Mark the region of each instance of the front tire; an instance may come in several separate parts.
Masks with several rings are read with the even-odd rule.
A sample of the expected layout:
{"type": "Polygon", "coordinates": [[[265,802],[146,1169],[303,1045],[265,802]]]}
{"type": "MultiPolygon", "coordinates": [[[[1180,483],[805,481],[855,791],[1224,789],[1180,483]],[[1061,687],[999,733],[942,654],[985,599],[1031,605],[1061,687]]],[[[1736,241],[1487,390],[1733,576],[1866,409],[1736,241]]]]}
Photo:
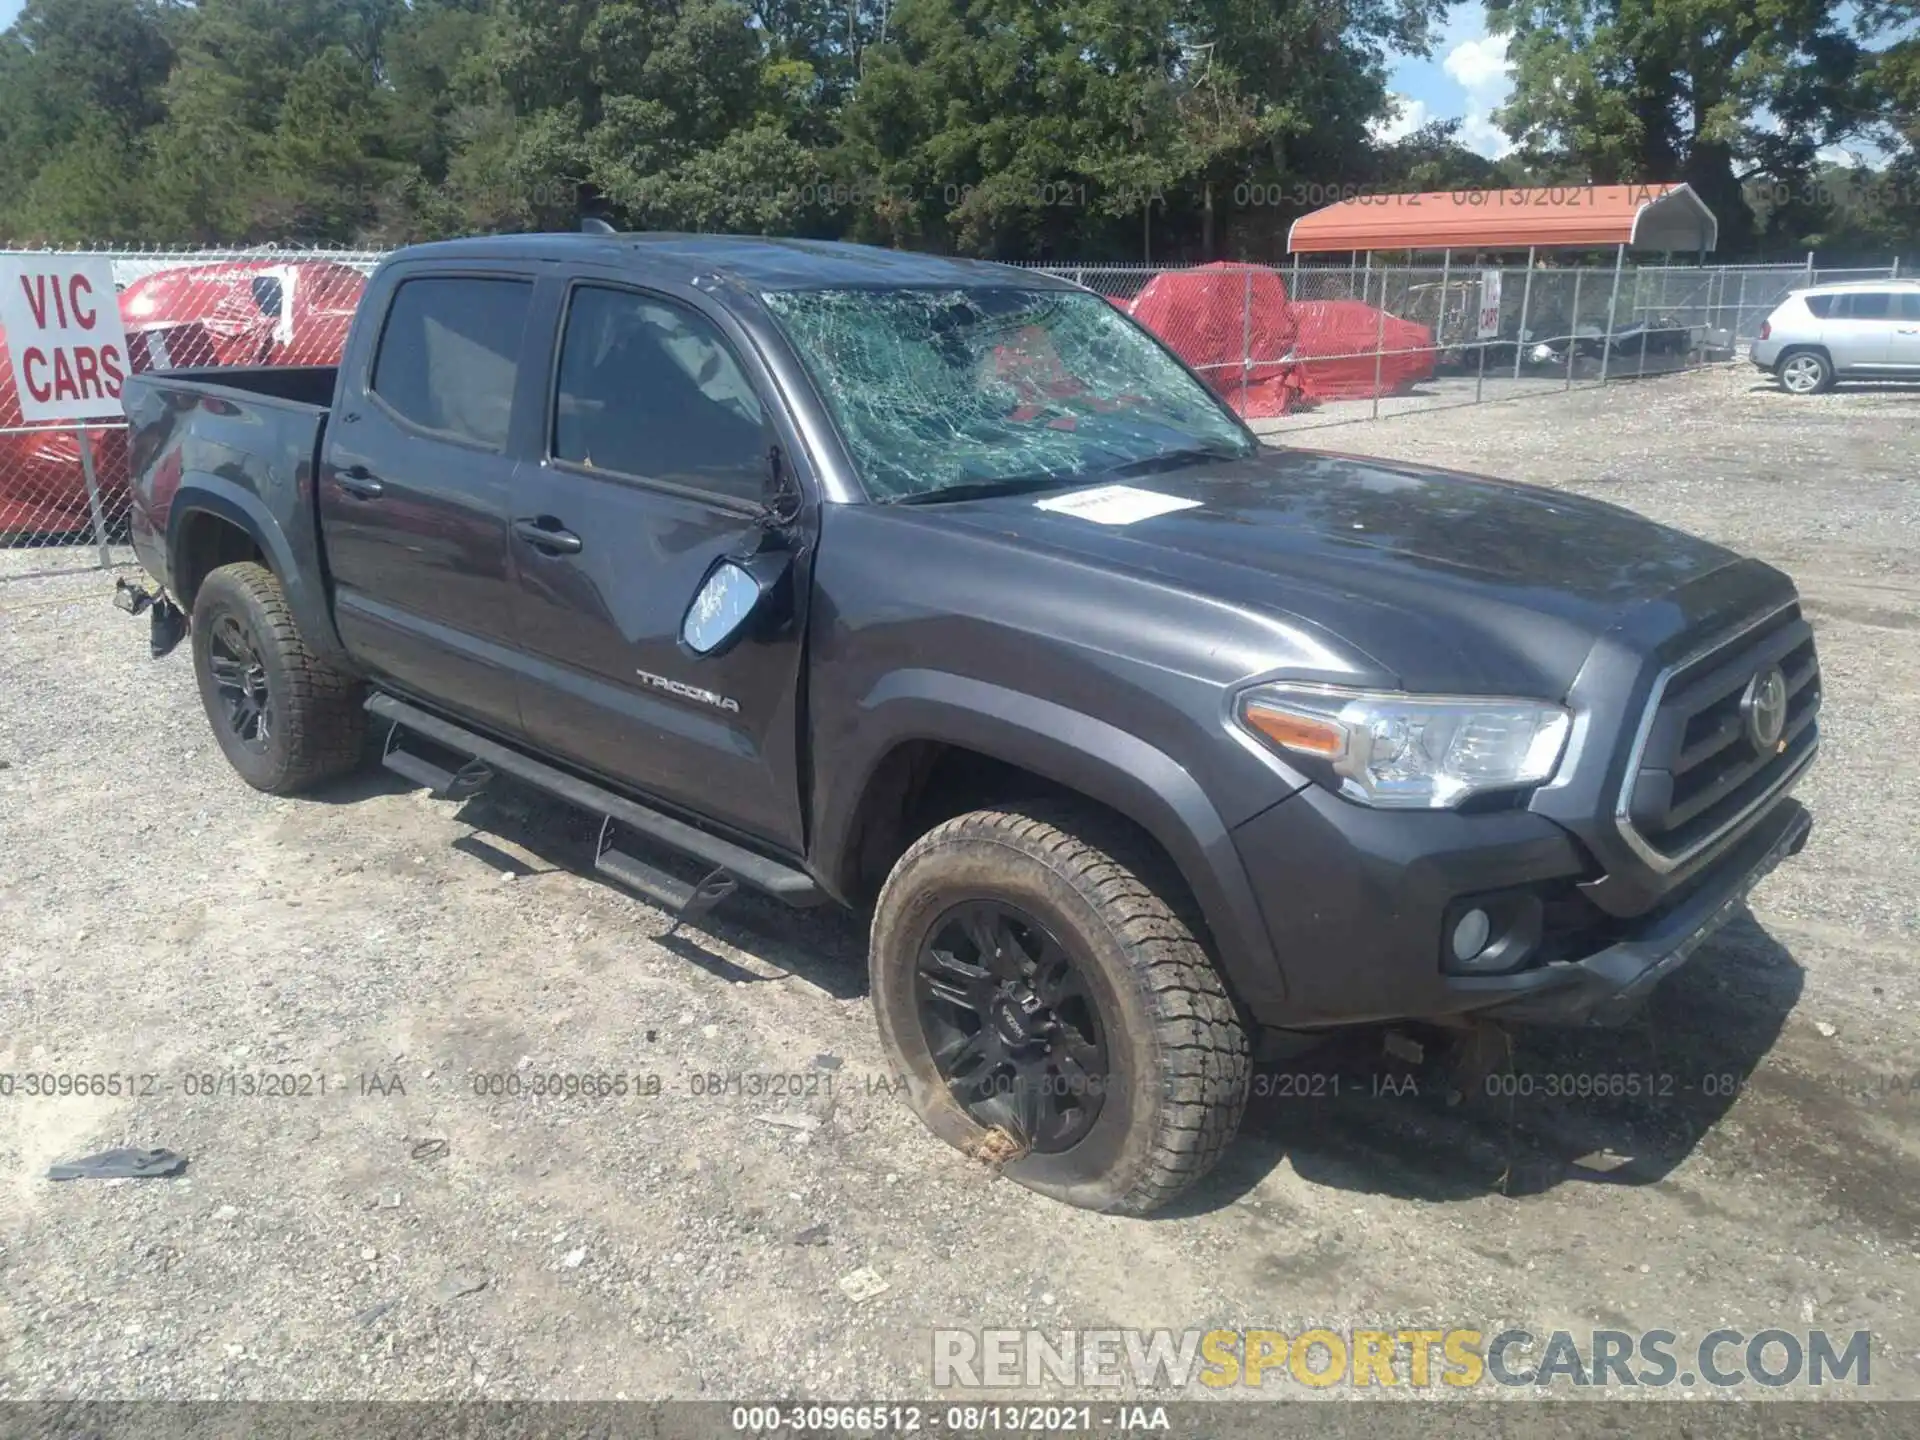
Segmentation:
{"type": "Polygon", "coordinates": [[[294,794],[358,767],[367,728],[360,682],[316,657],[299,634],[278,578],[264,566],[246,561],[219,567],[206,576],[195,597],[191,626],[194,667],[202,701],[217,740],[233,768],[254,788],[277,795],[294,794]]]}
{"type": "Polygon", "coordinates": [[[1823,353],[1812,350],[1797,350],[1784,355],[1778,363],[1777,376],[1784,390],[1797,395],[1812,395],[1830,390],[1835,378],[1831,362],[1823,353]]]}
{"type": "Polygon", "coordinates": [[[1136,830],[1090,807],[1065,804],[973,812],[949,821],[917,840],[893,869],[876,906],[870,956],[872,989],[882,1041],[907,1078],[910,1103],[934,1132],[965,1152],[1004,1163],[1004,1173],[1030,1189],[1085,1209],[1139,1215],[1164,1205],[1211,1169],[1234,1137],[1244,1108],[1250,1070],[1248,1035],[1196,931],[1178,877],[1136,830]]]}

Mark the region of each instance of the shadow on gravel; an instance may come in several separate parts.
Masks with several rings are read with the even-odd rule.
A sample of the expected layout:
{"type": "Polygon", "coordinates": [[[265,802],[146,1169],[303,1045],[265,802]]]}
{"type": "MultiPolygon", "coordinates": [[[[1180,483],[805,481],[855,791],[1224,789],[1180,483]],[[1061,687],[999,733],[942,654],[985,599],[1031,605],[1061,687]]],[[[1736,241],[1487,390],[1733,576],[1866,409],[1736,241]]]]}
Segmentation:
{"type": "MultiPolygon", "coordinates": [[[[867,993],[864,932],[859,922],[830,906],[798,912],[769,897],[742,890],[693,924],[653,942],[726,982],[752,984],[795,977],[839,999],[858,999],[867,993]],[[757,959],[761,967],[750,968],[714,951],[702,939],[709,936],[757,959]]],[[[528,787],[498,778],[486,791],[464,802],[456,819],[520,847],[552,868],[570,871],[597,882],[655,916],[666,913],[618,885],[598,880],[593,868],[599,822],[584,813],[528,787]]],[[[516,877],[534,873],[526,863],[476,834],[453,841],[454,847],[516,877]]],[[[374,771],[330,788],[325,798],[341,802],[353,797],[354,786],[364,786],[363,795],[419,788],[387,771],[374,771]]],[[[691,881],[701,878],[680,858],[656,849],[648,858],[691,881]]]]}
{"type": "Polygon", "coordinates": [[[1168,1214],[1205,1212],[1233,1202],[1284,1160],[1303,1178],[1332,1188],[1431,1201],[1539,1194],[1569,1181],[1639,1186],[1661,1180],[1718,1124],[1773,1046],[1802,991],[1803,969],[1750,915],[1741,915],[1665,983],[1635,1020],[1616,1030],[1511,1029],[1490,1073],[1461,1081],[1435,1031],[1413,1032],[1424,1052],[1418,1062],[1387,1053],[1385,1029],[1353,1031],[1296,1060],[1258,1070],[1240,1140],[1213,1175],[1168,1214]]]}
{"type": "MultiPolygon", "coordinates": [[[[1881,379],[1848,378],[1838,381],[1834,388],[1825,393],[1830,395],[1867,394],[1920,395],[1920,381],[1881,379]]],[[[1803,398],[1789,395],[1772,377],[1761,374],[1749,388],[1749,393],[1775,393],[1796,401],[1803,398]]]]}

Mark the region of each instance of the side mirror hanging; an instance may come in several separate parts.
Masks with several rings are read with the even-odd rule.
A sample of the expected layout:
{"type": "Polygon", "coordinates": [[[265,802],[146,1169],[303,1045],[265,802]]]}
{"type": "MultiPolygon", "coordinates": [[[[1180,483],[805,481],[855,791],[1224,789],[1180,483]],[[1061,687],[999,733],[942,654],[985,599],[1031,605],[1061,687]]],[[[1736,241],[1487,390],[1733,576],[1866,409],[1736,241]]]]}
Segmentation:
{"type": "Polygon", "coordinates": [[[788,552],[767,551],[745,558],[723,558],[715,562],[691,602],[680,627],[680,643],[697,658],[713,658],[725,653],[746,634],[752,621],[761,614],[786,575],[792,561],[788,552]]]}

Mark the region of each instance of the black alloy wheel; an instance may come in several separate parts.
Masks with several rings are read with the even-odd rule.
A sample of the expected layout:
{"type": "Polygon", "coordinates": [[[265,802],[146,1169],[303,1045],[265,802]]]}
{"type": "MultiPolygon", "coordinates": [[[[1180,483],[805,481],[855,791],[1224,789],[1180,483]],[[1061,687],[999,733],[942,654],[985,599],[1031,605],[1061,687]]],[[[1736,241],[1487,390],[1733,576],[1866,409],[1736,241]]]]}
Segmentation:
{"type": "Polygon", "coordinates": [[[950,908],[931,926],[917,962],[915,984],[918,1016],[927,1048],[956,1103],[983,1127],[1003,1126],[1035,1153],[1067,1151],[1086,1137],[1098,1120],[1111,1070],[1100,1012],[1081,969],[1065,946],[1036,918],[1010,903],[973,899],[950,908]]]}
{"type": "Polygon", "coordinates": [[[266,667],[258,643],[237,615],[222,614],[209,637],[208,664],[218,693],[227,727],[235,739],[252,750],[264,752],[273,737],[274,709],[266,667]]]}

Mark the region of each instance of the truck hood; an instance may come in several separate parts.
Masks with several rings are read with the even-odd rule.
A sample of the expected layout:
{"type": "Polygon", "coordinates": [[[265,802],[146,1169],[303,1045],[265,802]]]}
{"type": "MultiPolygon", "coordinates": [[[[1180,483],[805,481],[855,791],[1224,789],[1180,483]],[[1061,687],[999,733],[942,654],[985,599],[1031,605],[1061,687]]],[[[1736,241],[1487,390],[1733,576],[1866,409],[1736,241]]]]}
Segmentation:
{"type": "Polygon", "coordinates": [[[1639,642],[1655,648],[1703,607],[1676,599],[1682,589],[1741,561],[1732,552],[1600,501],[1448,471],[1323,452],[1273,449],[1259,456],[1145,475],[1120,483],[1197,505],[1118,524],[1041,506],[1071,491],[999,497],[932,507],[954,523],[1106,569],[1123,570],[1249,609],[1306,621],[1372,662],[1382,679],[1414,690],[1563,696],[1598,637],[1640,610],[1639,642]]]}

